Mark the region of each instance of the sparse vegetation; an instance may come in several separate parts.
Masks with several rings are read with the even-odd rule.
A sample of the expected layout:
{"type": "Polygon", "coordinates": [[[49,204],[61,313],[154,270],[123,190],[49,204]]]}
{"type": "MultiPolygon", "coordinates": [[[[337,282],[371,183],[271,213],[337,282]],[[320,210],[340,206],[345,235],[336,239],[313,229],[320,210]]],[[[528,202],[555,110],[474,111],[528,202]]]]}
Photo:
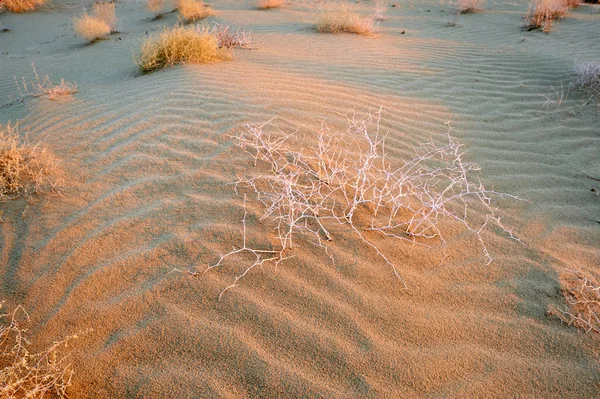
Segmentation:
{"type": "Polygon", "coordinates": [[[0,13],[3,8],[11,12],[16,13],[26,12],[34,10],[45,4],[47,0],[2,0],[0,3],[0,13]]]}
{"type": "Polygon", "coordinates": [[[594,276],[579,271],[569,270],[561,275],[562,291],[566,301],[566,306],[562,308],[555,306],[550,307],[549,313],[558,317],[565,323],[588,332],[593,331],[600,334],[600,285],[594,276]]]}
{"type": "Polygon", "coordinates": [[[221,25],[216,23],[210,31],[211,35],[212,34],[216,37],[219,48],[226,48],[228,49],[238,47],[246,49],[252,49],[252,41],[250,37],[250,33],[242,30],[239,28],[235,30],[231,29],[231,27],[226,25],[221,25]]]}
{"type": "Polygon", "coordinates": [[[337,4],[333,6],[326,7],[321,11],[316,23],[316,28],[319,32],[330,33],[353,33],[363,35],[372,36],[375,32],[375,18],[372,16],[363,16],[356,12],[349,9],[346,5],[337,4]]]}
{"type": "Polygon", "coordinates": [[[486,2],[486,0],[458,0],[457,2],[457,6],[460,13],[464,14],[476,12],[480,10],[486,2]]]}
{"type": "Polygon", "coordinates": [[[594,61],[592,62],[582,62],[576,63],[573,69],[574,77],[574,83],[576,87],[588,89],[596,93],[600,93],[600,61],[594,61]]]}
{"type": "Polygon", "coordinates": [[[0,398],[11,399],[23,398],[38,399],[53,397],[62,398],[67,398],[67,390],[71,384],[73,373],[72,367],[68,362],[68,354],[62,354],[72,340],[77,339],[79,335],[73,335],[55,342],[42,352],[31,353],[31,343],[27,336],[27,330],[22,326],[29,321],[29,316],[22,307],[18,306],[11,314],[0,314],[0,383],[0,398]]]}
{"type": "Polygon", "coordinates": [[[563,18],[572,6],[570,0],[531,0],[529,9],[524,26],[528,30],[540,29],[544,32],[549,32],[555,20],[563,18]]]}
{"type": "Polygon", "coordinates": [[[257,8],[261,10],[265,10],[284,7],[283,6],[285,5],[285,0],[258,0],[257,4],[257,8]]]}
{"type": "Polygon", "coordinates": [[[40,77],[37,72],[34,64],[32,64],[35,80],[29,82],[29,84],[23,76],[20,82],[15,78],[16,83],[21,96],[21,98],[46,96],[49,100],[56,100],[63,97],[68,96],[77,92],[78,88],[76,83],[67,82],[63,79],[61,79],[60,84],[54,84],[51,80],[48,75],[40,77]]]}
{"type": "Polygon", "coordinates": [[[207,269],[215,269],[234,259],[247,256],[253,260],[222,293],[231,288],[254,267],[270,262],[277,264],[287,258],[298,235],[305,234],[312,238],[310,242],[322,248],[332,258],[325,243],[334,239],[331,230],[342,224],[392,268],[395,275],[401,279],[395,263],[378,245],[378,236],[408,241],[413,244],[426,245],[426,241],[436,239],[444,243],[444,219],[460,224],[479,241],[489,262],[493,259],[486,247],[482,234],[491,223],[518,241],[502,223],[491,204],[495,197],[515,197],[485,189],[479,180],[469,177],[479,167],[463,160],[461,146],[448,133],[448,142],[439,146],[432,142],[421,145],[412,158],[396,163],[387,157],[385,137],[381,132],[378,114],[361,119],[353,115],[348,118],[349,126],[345,133],[332,133],[325,125],[311,143],[298,139],[294,133],[286,134],[278,131],[268,135],[264,130],[268,125],[247,125],[245,130],[233,138],[236,144],[251,155],[258,170],[251,176],[243,176],[236,183],[236,191],[243,190],[256,198],[263,208],[261,220],[273,222],[278,246],[272,250],[262,250],[247,245],[245,215],[243,221],[243,244],[225,255],[207,269]]]}
{"type": "Polygon", "coordinates": [[[155,14],[154,19],[158,19],[163,17],[164,15],[172,13],[177,11],[176,7],[169,11],[165,11],[167,5],[171,5],[173,8],[171,1],[167,2],[166,0],[147,0],[146,7],[149,11],[155,14]]]}
{"type": "Polygon", "coordinates": [[[196,21],[201,20],[213,15],[214,11],[210,7],[201,0],[177,0],[177,8],[186,23],[190,23],[196,21]]]}
{"type": "Polygon", "coordinates": [[[92,42],[107,37],[111,32],[111,26],[98,17],[87,14],[81,15],[83,16],[75,17],[73,21],[74,27],[76,34],[80,36],[87,41],[92,42]]]}
{"type": "Polygon", "coordinates": [[[230,59],[231,55],[225,50],[219,47],[219,42],[214,32],[206,27],[191,26],[187,27],[176,26],[172,28],[167,28],[162,32],[156,36],[149,37],[144,43],[137,63],[142,71],[148,72],[178,63],[207,63],[220,61],[230,59]]]}
{"type": "Polygon", "coordinates": [[[110,1],[108,2],[98,2],[94,3],[94,13],[95,17],[101,20],[106,23],[109,27],[111,33],[117,32],[117,22],[115,8],[115,1],[110,1]]]}
{"type": "Polygon", "coordinates": [[[9,124],[4,127],[0,126],[0,200],[13,199],[22,196],[26,197],[38,192],[55,191],[59,188],[60,183],[56,176],[56,163],[54,158],[42,144],[33,145],[19,136],[18,125],[13,126],[9,124]]]}

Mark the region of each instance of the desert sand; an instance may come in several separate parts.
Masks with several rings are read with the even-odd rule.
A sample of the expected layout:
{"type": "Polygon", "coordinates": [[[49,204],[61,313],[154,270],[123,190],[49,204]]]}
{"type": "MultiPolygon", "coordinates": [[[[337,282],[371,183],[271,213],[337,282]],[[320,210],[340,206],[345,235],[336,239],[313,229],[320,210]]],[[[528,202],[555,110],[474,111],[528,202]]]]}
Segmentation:
{"type": "MultiPolygon", "coordinates": [[[[600,271],[600,196],[600,119],[597,99],[569,87],[573,62],[600,59],[600,5],[586,5],[572,11],[547,34],[519,29],[529,3],[523,0],[490,0],[481,12],[460,16],[455,27],[445,26],[456,15],[452,4],[435,1],[392,1],[376,37],[319,33],[313,28],[320,1],[289,0],[284,8],[261,12],[247,0],[210,0],[217,14],[202,22],[239,26],[251,32],[254,49],[234,49],[232,61],[200,65],[180,65],[141,75],[133,59],[145,37],[179,21],[176,12],[154,21],[141,0],[119,0],[116,4],[119,32],[89,45],[73,34],[72,18],[91,6],[89,1],[52,0],[37,11],[22,14],[0,13],[0,25],[11,30],[0,34],[0,124],[18,121],[31,142],[44,141],[60,161],[65,190],[0,203],[0,297],[8,307],[23,305],[31,315],[30,334],[36,348],[43,348],[62,336],[93,328],[73,344],[70,359],[74,372],[70,398],[589,398],[600,397],[600,348],[597,333],[584,333],[547,314],[550,305],[564,306],[559,276],[566,269],[600,271]],[[451,226],[446,245],[419,246],[372,235],[382,250],[396,263],[407,289],[374,251],[340,228],[329,247],[335,263],[310,243],[296,246],[289,261],[254,270],[218,301],[219,294],[244,267],[237,262],[194,276],[186,271],[202,271],[239,242],[244,199],[228,184],[253,168],[251,157],[232,145],[231,137],[247,123],[263,123],[275,117],[273,125],[289,132],[315,131],[324,120],[330,128],[344,130],[348,112],[362,115],[381,109],[390,157],[401,157],[422,141],[443,141],[450,121],[452,135],[465,146],[466,158],[482,167],[479,176],[486,186],[527,200],[500,200],[499,213],[523,243],[491,228],[484,236],[494,260],[488,265],[476,240],[451,226]],[[56,102],[43,97],[20,99],[14,78],[32,79],[32,62],[40,74],[77,83],[79,92],[56,102]]],[[[275,245],[268,223],[257,220],[262,212],[256,202],[248,203],[248,236],[257,246],[275,245]]],[[[359,3],[367,13],[374,3],[364,0],[359,3]]]]}

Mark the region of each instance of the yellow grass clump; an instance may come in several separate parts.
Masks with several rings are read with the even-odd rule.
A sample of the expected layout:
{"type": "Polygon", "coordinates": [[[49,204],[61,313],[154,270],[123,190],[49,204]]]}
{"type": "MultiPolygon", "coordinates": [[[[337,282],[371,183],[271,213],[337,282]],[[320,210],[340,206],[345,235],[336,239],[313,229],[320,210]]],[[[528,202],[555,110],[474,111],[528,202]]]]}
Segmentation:
{"type": "Polygon", "coordinates": [[[31,11],[45,4],[47,0],[4,0],[0,2],[0,11],[4,7],[9,11],[15,13],[19,13],[24,12],[31,11]]]}
{"type": "MultiPolygon", "coordinates": [[[[71,341],[79,337],[75,335],[69,336],[59,341],[54,342],[50,347],[39,353],[30,352],[31,343],[27,337],[27,331],[22,325],[29,320],[29,316],[22,307],[18,306],[11,314],[0,314],[0,367],[0,398],[10,399],[15,398],[39,399],[46,398],[67,398],[67,390],[71,384],[73,373],[72,367],[68,362],[68,355],[62,354],[62,350],[67,348],[71,341]]],[[[4,305],[0,302],[0,309],[4,305]]]]}
{"type": "Polygon", "coordinates": [[[94,3],[94,13],[95,17],[106,23],[109,27],[111,32],[117,32],[117,24],[115,8],[115,3],[111,1],[112,2],[98,2],[94,3]]]}
{"type": "Polygon", "coordinates": [[[88,14],[85,14],[79,17],[75,17],[73,21],[75,32],[84,39],[90,42],[105,38],[107,36],[111,33],[111,29],[110,25],[100,18],[96,16],[92,16],[88,14]]]}
{"type": "Polygon", "coordinates": [[[230,59],[231,55],[225,50],[219,47],[219,43],[215,34],[206,27],[191,26],[187,27],[178,26],[171,28],[167,28],[156,37],[151,36],[143,43],[140,56],[137,61],[138,65],[142,71],[148,72],[166,67],[178,63],[207,63],[230,59]]]}
{"type": "Polygon", "coordinates": [[[257,4],[257,8],[261,10],[265,10],[277,8],[280,8],[284,6],[285,2],[284,0],[258,0],[257,4]]]}
{"type": "Polygon", "coordinates": [[[352,33],[370,36],[375,33],[375,19],[371,16],[362,16],[356,12],[354,12],[342,5],[338,5],[337,7],[329,7],[321,11],[316,23],[316,27],[319,32],[330,33],[342,33],[340,32],[352,33]]]}
{"type": "Polygon", "coordinates": [[[177,0],[176,6],[184,20],[189,23],[199,20],[204,19],[214,14],[213,10],[206,4],[201,0],[177,0]]]}
{"type": "Polygon", "coordinates": [[[464,14],[476,12],[480,10],[486,1],[487,0],[458,0],[457,3],[458,9],[460,13],[464,14]]]}
{"type": "Polygon", "coordinates": [[[0,200],[13,199],[22,196],[29,196],[37,192],[50,191],[56,190],[60,185],[56,177],[56,162],[53,157],[42,144],[32,145],[25,139],[21,139],[18,130],[18,126],[13,126],[9,124],[5,127],[0,126],[0,200]]]}
{"type": "Polygon", "coordinates": [[[600,285],[595,278],[580,271],[569,270],[561,275],[562,290],[567,304],[567,306],[561,309],[555,306],[550,307],[549,313],[557,316],[565,323],[584,330],[586,332],[593,331],[600,334],[600,285]]]}
{"type": "Polygon", "coordinates": [[[31,97],[38,97],[45,96],[51,100],[57,100],[60,98],[67,97],[77,92],[78,88],[77,84],[73,82],[68,82],[61,78],[60,84],[53,83],[48,75],[42,76],[38,75],[35,65],[32,63],[33,72],[36,79],[28,83],[24,77],[23,77],[20,82],[15,79],[17,86],[22,98],[31,97]]]}
{"type": "Polygon", "coordinates": [[[531,0],[531,1],[525,24],[525,28],[529,30],[540,29],[544,32],[548,32],[552,26],[555,20],[564,17],[569,8],[564,0],[531,0]]]}

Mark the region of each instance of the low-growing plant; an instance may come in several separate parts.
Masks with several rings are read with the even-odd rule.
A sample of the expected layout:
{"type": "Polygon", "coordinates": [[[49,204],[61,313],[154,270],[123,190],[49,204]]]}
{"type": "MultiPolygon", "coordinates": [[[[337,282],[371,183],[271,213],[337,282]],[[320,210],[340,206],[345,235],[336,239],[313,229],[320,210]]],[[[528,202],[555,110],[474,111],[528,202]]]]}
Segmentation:
{"type": "Polygon", "coordinates": [[[57,177],[57,165],[55,160],[43,144],[32,145],[26,138],[21,138],[18,129],[18,125],[13,126],[9,124],[4,127],[0,126],[0,200],[14,199],[23,196],[27,197],[35,193],[53,191],[58,191],[61,185],[60,181],[57,177]]]}
{"type": "Polygon", "coordinates": [[[167,12],[166,10],[167,5],[169,5],[172,7],[170,0],[168,3],[166,0],[147,0],[146,7],[149,11],[155,14],[154,19],[158,19],[163,17],[164,15],[172,13],[177,11],[176,7],[167,12]]]}
{"type": "Polygon", "coordinates": [[[45,4],[47,0],[2,0],[0,3],[0,11],[4,8],[9,11],[14,13],[18,13],[31,11],[36,9],[45,4]]]}
{"type": "Polygon", "coordinates": [[[387,157],[385,137],[380,128],[380,113],[364,118],[348,117],[349,129],[343,133],[332,132],[324,125],[311,144],[299,139],[294,133],[285,134],[279,131],[269,135],[265,130],[268,124],[248,126],[232,140],[250,154],[258,171],[252,175],[240,177],[235,186],[236,192],[243,190],[245,203],[247,194],[253,195],[264,210],[260,220],[273,222],[278,245],[273,249],[257,249],[246,244],[246,210],[243,221],[243,245],[220,257],[208,270],[223,266],[226,262],[246,256],[252,259],[231,285],[225,288],[219,298],[255,267],[270,262],[277,264],[289,257],[288,253],[294,246],[298,235],[309,235],[312,243],[323,248],[334,262],[325,243],[334,239],[332,232],[335,226],[343,225],[393,269],[394,274],[401,280],[395,261],[380,248],[377,236],[407,241],[419,245],[428,245],[427,241],[436,239],[445,244],[445,221],[459,223],[480,242],[488,262],[493,261],[482,234],[491,223],[513,238],[519,240],[502,223],[492,203],[496,197],[516,197],[486,189],[479,179],[470,177],[479,167],[464,160],[461,145],[448,134],[446,144],[425,143],[416,149],[413,158],[397,161],[387,157]]]}
{"type": "Polygon", "coordinates": [[[177,0],[177,8],[186,23],[189,23],[204,19],[215,14],[210,6],[206,4],[201,0],[177,0]]]}
{"type": "Polygon", "coordinates": [[[219,48],[226,48],[228,49],[238,47],[246,49],[252,49],[252,41],[250,37],[250,32],[247,32],[238,28],[234,30],[229,26],[215,23],[209,32],[216,37],[219,48]]]}
{"type": "Polygon", "coordinates": [[[108,2],[98,2],[94,3],[94,16],[99,19],[106,23],[109,27],[111,33],[117,32],[117,22],[115,8],[115,1],[110,1],[108,2]]]}
{"type": "Polygon", "coordinates": [[[143,72],[148,72],[159,69],[179,63],[208,63],[231,59],[231,54],[219,46],[219,42],[214,32],[207,27],[190,26],[188,27],[177,26],[172,28],[166,28],[156,36],[150,36],[143,44],[139,57],[136,61],[138,65],[143,72]]]}
{"type": "Polygon", "coordinates": [[[600,285],[595,277],[581,271],[569,270],[561,275],[562,291],[567,305],[563,307],[551,306],[549,313],[558,317],[565,323],[588,332],[593,331],[600,334],[600,285]]]}
{"type": "Polygon", "coordinates": [[[574,83],[576,87],[588,89],[600,94],[600,61],[592,61],[590,62],[580,62],[576,63],[573,69],[574,79],[574,83]]]}
{"type": "Polygon", "coordinates": [[[31,343],[28,337],[28,331],[24,326],[29,320],[29,316],[22,307],[18,306],[11,314],[0,314],[0,398],[13,399],[19,398],[38,399],[53,397],[60,398],[67,398],[67,390],[71,385],[71,380],[74,373],[69,360],[69,353],[64,353],[74,339],[78,339],[78,335],[72,335],[55,342],[45,350],[35,353],[31,351],[31,343]]]}
{"type": "Polygon", "coordinates": [[[54,84],[51,80],[48,75],[43,76],[39,76],[33,63],[32,62],[33,73],[34,71],[35,80],[29,82],[23,77],[20,82],[15,78],[21,98],[46,96],[49,100],[55,100],[75,93],[78,91],[78,87],[76,83],[67,82],[63,79],[61,79],[60,84],[54,84]]]}
{"type": "Polygon", "coordinates": [[[316,22],[316,27],[317,31],[325,33],[352,33],[370,36],[374,35],[376,28],[375,20],[374,16],[363,16],[356,12],[351,10],[345,5],[324,7],[321,11],[316,22]]]}
{"type": "Polygon", "coordinates": [[[111,26],[99,17],[90,15],[86,13],[73,19],[73,23],[76,34],[80,36],[88,42],[92,42],[107,37],[111,32],[111,26]]]}
{"type": "Polygon", "coordinates": [[[486,0],[458,0],[457,2],[457,6],[460,13],[465,14],[480,11],[486,2],[486,0]]]}
{"type": "Polygon", "coordinates": [[[560,19],[564,17],[568,10],[565,0],[531,0],[529,10],[526,19],[524,27],[529,30],[540,29],[544,32],[548,32],[556,19],[560,19]]]}
{"type": "Polygon", "coordinates": [[[285,0],[258,0],[257,4],[257,8],[260,10],[265,10],[284,7],[283,6],[285,5],[285,0]]]}

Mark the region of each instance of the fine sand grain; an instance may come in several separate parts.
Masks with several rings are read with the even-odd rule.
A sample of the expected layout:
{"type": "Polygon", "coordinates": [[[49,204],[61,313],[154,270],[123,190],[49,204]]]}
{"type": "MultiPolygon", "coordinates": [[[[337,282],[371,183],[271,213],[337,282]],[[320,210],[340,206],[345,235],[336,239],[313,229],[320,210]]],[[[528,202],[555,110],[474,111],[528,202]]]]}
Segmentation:
{"type": "MultiPolygon", "coordinates": [[[[574,63],[600,60],[600,11],[595,4],[572,9],[548,34],[521,30],[529,1],[488,0],[484,12],[462,15],[454,28],[445,26],[457,13],[452,3],[428,0],[391,2],[375,38],[349,34],[320,34],[313,28],[320,9],[313,0],[286,1],[286,7],[270,12],[257,10],[255,1],[211,0],[215,15],[206,20],[252,32],[253,50],[237,49],[231,62],[176,66],[148,74],[140,73],[133,58],[147,37],[179,22],[176,12],[154,21],[142,1],[115,3],[120,32],[89,47],[73,34],[71,22],[90,2],[53,0],[40,10],[24,14],[0,13],[0,24],[12,31],[0,34],[0,125],[17,121],[31,143],[44,142],[65,173],[62,193],[0,202],[0,298],[9,310],[21,303],[31,315],[30,337],[40,351],[66,335],[94,328],[85,338],[73,344],[71,398],[432,398],[592,398],[600,396],[600,337],[565,325],[547,313],[550,305],[565,306],[559,278],[566,268],[597,272],[600,264],[600,149],[598,96],[570,86],[574,63]],[[273,126],[308,137],[325,121],[332,130],[345,128],[345,116],[352,110],[361,115],[381,109],[388,158],[405,160],[418,142],[444,142],[449,120],[453,136],[464,145],[466,159],[481,165],[480,177],[487,188],[520,196],[530,202],[502,200],[498,205],[505,224],[514,228],[524,245],[492,229],[483,236],[495,261],[487,265],[477,240],[456,226],[448,225],[444,248],[433,241],[430,248],[369,235],[396,264],[407,291],[372,249],[360,243],[341,225],[329,246],[335,265],[322,250],[306,240],[289,254],[295,258],[254,270],[218,301],[218,297],[245,265],[231,263],[202,275],[203,270],[240,242],[244,200],[227,184],[252,171],[252,160],[229,139],[247,123],[263,123],[274,117],[273,126]],[[30,80],[31,62],[52,79],[77,82],[78,90],[68,101],[51,101],[43,96],[21,100],[13,76],[30,80]],[[193,278],[186,270],[202,272],[193,278]]],[[[270,221],[258,219],[262,211],[255,201],[247,201],[249,243],[265,249],[276,245],[270,221]]],[[[360,13],[366,17],[376,10],[376,1],[364,1],[360,13]]]]}

